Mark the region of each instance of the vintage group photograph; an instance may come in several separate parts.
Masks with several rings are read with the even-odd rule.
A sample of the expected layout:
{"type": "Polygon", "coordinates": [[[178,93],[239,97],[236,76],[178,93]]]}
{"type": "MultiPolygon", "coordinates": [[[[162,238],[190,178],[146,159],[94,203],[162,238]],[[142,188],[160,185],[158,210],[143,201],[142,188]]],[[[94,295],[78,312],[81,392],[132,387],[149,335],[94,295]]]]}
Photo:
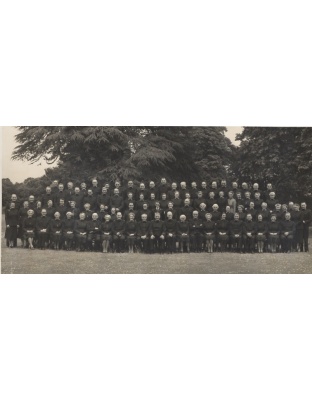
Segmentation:
{"type": "Polygon", "coordinates": [[[312,260],[308,245],[311,240],[312,200],[312,128],[278,127],[171,126],[22,126],[2,128],[3,154],[2,199],[2,249],[1,274],[22,273],[130,273],[201,274],[308,273],[312,273],[312,260]]]}

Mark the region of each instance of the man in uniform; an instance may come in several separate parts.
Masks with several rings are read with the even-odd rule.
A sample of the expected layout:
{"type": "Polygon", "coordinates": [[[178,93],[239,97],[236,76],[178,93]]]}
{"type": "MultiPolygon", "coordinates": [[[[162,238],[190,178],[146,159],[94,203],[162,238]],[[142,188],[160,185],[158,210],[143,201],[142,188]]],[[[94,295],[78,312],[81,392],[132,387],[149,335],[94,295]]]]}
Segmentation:
{"type": "Polygon", "coordinates": [[[150,224],[150,231],[151,247],[151,251],[153,252],[157,251],[159,253],[163,253],[164,249],[165,231],[165,227],[164,223],[161,219],[160,220],[161,216],[159,212],[155,212],[155,218],[150,224]]]}
{"type": "Polygon", "coordinates": [[[46,246],[47,245],[49,240],[49,235],[50,219],[51,218],[47,217],[47,213],[46,209],[42,209],[42,215],[36,219],[36,230],[38,241],[38,248],[42,250],[45,250],[46,246]]]}
{"type": "Polygon", "coordinates": [[[254,253],[255,245],[256,224],[252,219],[252,216],[249,212],[244,223],[244,231],[243,239],[244,243],[245,251],[249,252],[254,253]]]}
{"type": "Polygon", "coordinates": [[[173,213],[169,211],[167,214],[167,218],[164,222],[164,227],[166,238],[166,239],[167,250],[170,255],[176,251],[176,243],[177,225],[177,221],[173,219],[173,213]]]}
{"type": "Polygon", "coordinates": [[[91,220],[87,222],[87,245],[89,250],[94,251],[99,250],[100,243],[101,239],[101,223],[98,218],[99,218],[97,213],[93,213],[92,215],[92,219],[91,220]]]}
{"type": "Polygon", "coordinates": [[[239,219],[239,214],[235,212],[234,216],[234,220],[230,222],[230,231],[231,241],[232,251],[236,250],[238,252],[242,253],[242,245],[243,235],[244,223],[243,221],[239,219]]]}
{"type": "Polygon", "coordinates": [[[114,195],[111,197],[110,202],[110,209],[115,208],[117,213],[122,211],[124,206],[123,203],[123,199],[120,195],[119,193],[119,189],[117,188],[115,188],[114,191],[114,195]]]}
{"type": "Polygon", "coordinates": [[[199,219],[199,214],[197,210],[196,210],[194,211],[193,212],[193,217],[190,221],[189,223],[190,229],[190,236],[192,251],[198,253],[202,251],[203,239],[203,221],[199,219]]]}
{"type": "MultiPolygon", "coordinates": [[[[125,232],[125,222],[122,218],[122,216],[121,212],[117,212],[115,221],[113,221],[112,229],[113,237],[113,242],[115,246],[115,249],[117,253],[123,252],[124,248],[125,232]]],[[[114,189],[114,191],[116,190],[120,191],[118,189],[114,189]]]]}
{"type": "Polygon", "coordinates": [[[190,243],[189,228],[189,224],[186,220],[186,216],[184,214],[180,215],[180,221],[178,221],[177,226],[177,236],[179,243],[180,248],[180,252],[183,253],[184,246],[186,246],[187,252],[188,253],[190,253],[190,243]]]}
{"type": "Polygon", "coordinates": [[[148,214],[144,213],[141,216],[141,220],[137,225],[137,235],[139,243],[139,245],[141,249],[145,254],[148,253],[149,249],[150,226],[150,222],[148,221],[147,220],[147,215],[148,214]]]}
{"type": "Polygon", "coordinates": [[[300,250],[303,251],[303,244],[304,246],[305,253],[309,251],[308,241],[309,237],[309,227],[311,223],[312,219],[312,214],[311,210],[307,209],[307,205],[304,201],[301,204],[301,212],[302,210],[301,216],[301,220],[303,228],[303,240],[300,244],[300,250]]]}
{"type": "Polygon", "coordinates": [[[290,253],[292,249],[292,244],[295,233],[295,224],[291,219],[291,215],[288,211],[285,215],[285,220],[281,222],[280,226],[281,230],[282,251],[285,253],[290,253]]]}

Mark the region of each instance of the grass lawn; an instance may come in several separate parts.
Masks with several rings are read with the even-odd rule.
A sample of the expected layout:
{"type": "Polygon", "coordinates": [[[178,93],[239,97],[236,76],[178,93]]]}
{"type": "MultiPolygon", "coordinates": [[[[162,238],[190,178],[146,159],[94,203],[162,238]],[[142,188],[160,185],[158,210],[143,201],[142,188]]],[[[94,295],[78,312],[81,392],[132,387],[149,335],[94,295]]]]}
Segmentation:
{"type": "Polygon", "coordinates": [[[2,249],[1,264],[1,273],[6,274],[14,273],[18,274],[29,273],[35,274],[50,273],[64,274],[99,273],[119,274],[123,273],[134,274],[149,274],[158,273],[165,274],[190,273],[205,274],[209,273],[216,274],[294,273],[312,273],[312,253],[270,254],[253,254],[215,253],[162,255],[126,254],[81,253],[49,250],[44,251],[23,249],[21,247],[10,249],[5,246],[4,233],[4,225],[2,221],[2,234],[1,245],[2,249]]]}

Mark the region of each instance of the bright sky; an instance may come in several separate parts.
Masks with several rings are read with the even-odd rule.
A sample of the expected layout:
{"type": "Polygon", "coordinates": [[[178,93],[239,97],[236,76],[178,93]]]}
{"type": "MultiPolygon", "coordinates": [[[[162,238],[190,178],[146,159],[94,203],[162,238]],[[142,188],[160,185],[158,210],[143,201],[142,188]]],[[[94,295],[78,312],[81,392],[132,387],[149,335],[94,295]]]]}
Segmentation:
{"type": "MultiPolygon", "coordinates": [[[[13,183],[18,182],[23,182],[26,178],[31,177],[35,178],[43,175],[45,168],[52,166],[47,164],[43,160],[38,162],[34,164],[30,164],[26,162],[18,161],[11,161],[12,152],[17,144],[15,141],[15,135],[19,131],[14,127],[1,127],[2,145],[2,178],[9,178],[13,183]]],[[[227,127],[228,131],[226,135],[234,142],[236,134],[242,132],[242,127],[227,127]]]]}

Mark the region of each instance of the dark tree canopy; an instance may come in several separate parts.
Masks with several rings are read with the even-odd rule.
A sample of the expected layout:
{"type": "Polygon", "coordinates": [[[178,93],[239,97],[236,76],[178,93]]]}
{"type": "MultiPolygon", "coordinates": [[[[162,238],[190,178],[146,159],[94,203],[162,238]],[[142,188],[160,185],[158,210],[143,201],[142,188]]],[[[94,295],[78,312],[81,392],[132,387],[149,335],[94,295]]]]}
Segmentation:
{"type": "Polygon", "coordinates": [[[240,181],[245,181],[259,182],[262,186],[271,181],[283,195],[285,199],[291,197],[296,198],[308,195],[312,190],[312,128],[289,128],[267,127],[245,127],[243,132],[237,135],[237,140],[241,140],[236,163],[235,172],[240,181]]]}
{"type": "Polygon", "coordinates": [[[139,180],[157,179],[163,176],[169,179],[207,179],[225,177],[227,168],[231,161],[235,148],[224,135],[226,127],[95,127],[20,127],[16,139],[19,144],[13,154],[13,159],[26,160],[33,163],[43,158],[49,163],[57,162],[58,167],[52,169],[49,173],[73,179],[90,179],[95,176],[101,179],[113,180],[117,178],[139,180]]]}

